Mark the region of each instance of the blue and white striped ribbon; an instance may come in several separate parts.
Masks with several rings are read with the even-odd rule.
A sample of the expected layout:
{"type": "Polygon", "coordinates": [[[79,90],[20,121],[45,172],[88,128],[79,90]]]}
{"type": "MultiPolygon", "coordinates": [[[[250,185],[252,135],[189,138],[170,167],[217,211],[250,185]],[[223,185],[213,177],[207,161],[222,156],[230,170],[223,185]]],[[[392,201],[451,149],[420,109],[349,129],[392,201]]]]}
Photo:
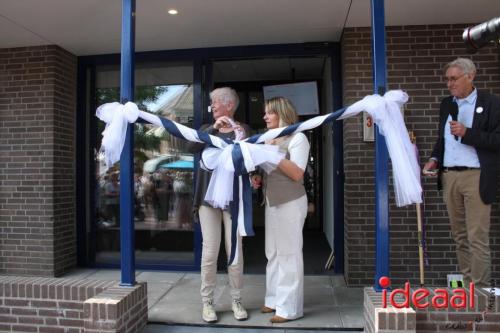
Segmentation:
{"type": "Polygon", "coordinates": [[[369,95],[349,107],[282,128],[273,129],[240,141],[225,139],[192,129],[176,122],[139,110],[135,104],[130,102],[124,105],[115,102],[101,105],[95,114],[108,125],[103,133],[102,148],[105,154],[105,162],[108,167],[118,161],[124,144],[127,123],[134,123],[138,117],[152,124],[163,127],[171,134],[179,138],[194,142],[206,143],[210,148],[206,148],[203,154],[203,158],[210,169],[215,169],[211,181],[219,194],[230,193],[229,198],[212,198],[216,207],[225,208],[228,203],[232,218],[232,248],[228,264],[235,264],[237,260],[237,234],[244,236],[254,234],[252,226],[251,193],[250,181],[246,175],[258,166],[262,166],[267,172],[273,169],[284,156],[277,151],[277,146],[262,145],[265,141],[315,128],[338,119],[343,119],[354,116],[363,111],[368,112],[378,126],[381,134],[385,136],[388,149],[392,162],[397,205],[402,206],[421,202],[420,170],[400,110],[401,106],[409,100],[407,94],[399,90],[393,90],[386,93],[383,97],[379,95],[369,95]],[[223,181],[229,177],[214,177],[216,170],[231,174],[232,182],[223,181]],[[220,158],[219,154],[224,154],[232,159],[220,158]],[[218,188],[218,184],[225,184],[226,188],[218,188]]]}
{"type": "Polygon", "coordinates": [[[220,189],[215,192],[224,198],[215,202],[210,198],[204,199],[212,204],[215,208],[230,209],[232,220],[232,247],[229,259],[229,265],[238,263],[237,245],[238,233],[243,236],[254,236],[252,225],[252,190],[248,176],[249,172],[254,171],[257,166],[265,164],[269,167],[276,166],[285,155],[279,152],[277,146],[261,145],[254,145],[241,141],[234,141],[207,134],[202,131],[195,130],[165,118],[139,110],[136,104],[129,102],[124,105],[116,102],[101,105],[96,112],[97,117],[107,123],[103,135],[101,149],[104,153],[106,166],[110,167],[119,160],[123,149],[127,125],[129,123],[134,123],[139,117],[147,122],[164,128],[173,136],[193,142],[205,143],[210,147],[215,148],[218,154],[229,154],[229,159],[222,158],[214,159],[207,154],[205,163],[216,165],[210,165],[213,171],[209,186],[220,189]],[[226,184],[230,184],[230,188],[224,188],[226,184]],[[264,148],[264,155],[260,148],[264,148]]]}

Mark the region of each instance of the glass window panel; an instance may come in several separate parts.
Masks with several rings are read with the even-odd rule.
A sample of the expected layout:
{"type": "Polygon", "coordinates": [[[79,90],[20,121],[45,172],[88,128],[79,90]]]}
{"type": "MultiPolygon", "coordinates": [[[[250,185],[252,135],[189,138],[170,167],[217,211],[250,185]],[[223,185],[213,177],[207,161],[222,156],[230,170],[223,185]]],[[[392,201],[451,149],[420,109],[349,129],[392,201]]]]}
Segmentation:
{"type": "Polygon", "coordinates": [[[263,119],[264,113],[264,96],[262,91],[253,91],[249,93],[249,126],[253,129],[259,132],[266,132],[266,125],[263,119]]]}
{"type": "MultiPolygon", "coordinates": [[[[194,261],[194,245],[192,209],[193,177],[193,155],[188,153],[185,141],[173,137],[162,128],[144,124],[134,124],[134,186],[135,190],[134,219],[136,246],[136,259],[138,263],[155,264],[189,263],[194,261]]],[[[141,110],[153,113],[191,127],[193,126],[193,68],[191,64],[149,64],[137,66],[136,73],[135,101],[141,110]]],[[[95,211],[96,235],[96,262],[103,263],[118,262],[120,245],[119,196],[119,165],[105,170],[102,155],[98,154],[96,160],[96,207],[95,211]]],[[[119,100],[119,67],[101,66],[96,69],[96,88],[95,93],[97,105],[119,100]]],[[[97,145],[99,148],[104,124],[98,121],[97,145]]]]}

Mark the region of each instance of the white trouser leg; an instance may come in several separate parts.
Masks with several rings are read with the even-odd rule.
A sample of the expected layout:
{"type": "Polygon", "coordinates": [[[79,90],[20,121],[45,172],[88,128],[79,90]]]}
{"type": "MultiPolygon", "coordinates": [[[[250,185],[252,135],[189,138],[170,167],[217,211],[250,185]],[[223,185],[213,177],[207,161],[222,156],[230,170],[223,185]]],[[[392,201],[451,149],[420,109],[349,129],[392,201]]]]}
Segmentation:
{"type": "Polygon", "coordinates": [[[303,197],[275,207],[266,206],[266,254],[268,261],[268,265],[266,271],[266,294],[265,305],[276,309],[276,315],[289,319],[295,319],[303,316],[303,278],[304,280],[302,249],[303,245],[302,229],[304,224],[307,211],[307,199],[305,195],[303,197]],[[267,232],[268,227],[271,232],[267,232]]]}
{"type": "Polygon", "coordinates": [[[279,230],[277,230],[276,218],[275,216],[276,210],[266,206],[265,213],[265,252],[267,260],[266,271],[266,289],[264,305],[275,310],[276,306],[276,295],[278,279],[278,263],[276,243],[275,239],[279,234],[279,230]]]}

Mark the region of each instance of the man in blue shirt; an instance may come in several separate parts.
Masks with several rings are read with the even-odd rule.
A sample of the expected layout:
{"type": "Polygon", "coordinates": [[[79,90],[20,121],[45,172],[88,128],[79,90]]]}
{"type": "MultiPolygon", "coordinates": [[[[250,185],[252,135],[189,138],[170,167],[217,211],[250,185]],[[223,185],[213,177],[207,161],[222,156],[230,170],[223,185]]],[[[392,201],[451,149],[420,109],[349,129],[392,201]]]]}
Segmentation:
{"type": "Polygon", "coordinates": [[[443,189],[443,195],[447,208],[452,234],[455,242],[459,268],[464,277],[466,285],[472,280],[477,286],[490,286],[491,270],[491,260],[489,240],[491,205],[495,198],[497,185],[498,157],[500,150],[500,99],[482,90],[477,90],[473,83],[476,72],[475,66],[471,60],[464,58],[459,58],[445,65],[447,87],[451,95],[441,101],[439,120],[439,135],[430,158],[423,168],[424,174],[438,175],[438,189],[443,189]]]}

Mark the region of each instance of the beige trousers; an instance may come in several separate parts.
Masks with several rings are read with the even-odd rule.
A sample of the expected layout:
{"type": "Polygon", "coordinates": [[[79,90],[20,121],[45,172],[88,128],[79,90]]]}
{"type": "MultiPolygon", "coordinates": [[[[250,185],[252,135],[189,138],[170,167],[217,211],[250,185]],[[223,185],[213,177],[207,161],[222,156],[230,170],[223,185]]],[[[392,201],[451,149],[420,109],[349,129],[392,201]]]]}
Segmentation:
{"type": "Polygon", "coordinates": [[[466,283],[472,281],[478,286],[489,286],[491,274],[491,259],[489,241],[489,237],[491,206],[484,204],[480,197],[479,188],[479,184],[480,170],[467,170],[465,171],[450,171],[443,173],[442,181],[443,179],[444,200],[446,204],[449,217],[452,235],[456,244],[456,251],[459,268],[464,277],[466,283]]]}
{"type": "MultiPolygon", "coordinates": [[[[213,301],[217,275],[217,260],[220,248],[222,224],[224,224],[225,245],[226,253],[230,254],[231,244],[231,217],[229,212],[202,205],[199,210],[199,215],[203,239],[201,265],[201,289],[200,291],[203,302],[213,301]]],[[[241,300],[241,290],[243,286],[243,263],[242,240],[240,235],[238,235],[239,241],[238,251],[239,255],[237,264],[228,267],[229,284],[231,288],[230,294],[233,300],[241,300]]]]}

